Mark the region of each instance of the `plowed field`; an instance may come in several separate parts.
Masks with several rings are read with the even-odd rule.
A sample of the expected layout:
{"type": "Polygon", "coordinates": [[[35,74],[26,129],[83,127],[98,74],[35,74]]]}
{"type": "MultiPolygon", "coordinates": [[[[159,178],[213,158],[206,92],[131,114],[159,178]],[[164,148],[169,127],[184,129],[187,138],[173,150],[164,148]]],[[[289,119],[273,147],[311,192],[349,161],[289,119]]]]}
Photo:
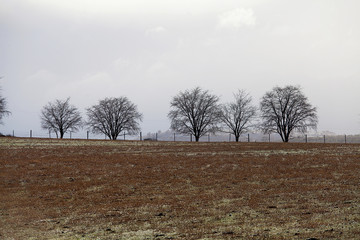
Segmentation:
{"type": "Polygon", "coordinates": [[[310,239],[360,239],[360,145],[342,144],[256,143],[205,143],[67,140],[0,138],[0,239],[310,239]]]}

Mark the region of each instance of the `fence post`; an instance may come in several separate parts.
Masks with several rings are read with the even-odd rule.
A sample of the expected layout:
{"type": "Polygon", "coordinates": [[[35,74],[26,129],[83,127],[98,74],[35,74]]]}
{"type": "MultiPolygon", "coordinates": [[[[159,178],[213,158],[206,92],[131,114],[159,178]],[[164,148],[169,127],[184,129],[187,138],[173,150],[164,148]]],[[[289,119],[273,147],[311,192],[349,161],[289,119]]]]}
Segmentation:
{"type": "Polygon", "coordinates": [[[250,134],[248,134],[248,142],[250,142],[250,134]]]}
{"type": "Polygon", "coordinates": [[[32,138],[32,130],[30,130],[30,138],[32,138]]]}
{"type": "Polygon", "coordinates": [[[305,135],[305,143],[309,142],[307,140],[307,135],[305,135]]]}
{"type": "Polygon", "coordinates": [[[140,132],[140,141],[142,141],[142,132],[140,132]]]}
{"type": "Polygon", "coordinates": [[[176,140],[176,134],[174,132],[173,136],[174,134],[174,143],[176,140]]]}
{"type": "Polygon", "coordinates": [[[208,142],[210,142],[210,134],[208,134],[208,142]]]}
{"type": "Polygon", "coordinates": [[[192,133],[190,136],[190,140],[192,143],[192,133]]]}
{"type": "Polygon", "coordinates": [[[51,131],[49,129],[49,138],[51,138],[51,131]]]}
{"type": "Polygon", "coordinates": [[[345,133],[345,145],[347,142],[347,137],[345,133]]]}
{"type": "Polygon", "coordinates": [[[14,130],[13,131],[13,137],[15,137],[14,130]]]}
{"type": "Polygon", "coordinates": [[[229,134],[229,142],[231,142],[231,134],[229,134]]]}
{"type": "Polygon", "coordinates": [[[89,131],[87,131],[87,141],[89,138],[89,131]]]}
{"type": "Polygon", "coordinates": [[[324,134],[323,139],[324,137],[324,143],[326,143],[326,138],[324,134]]]}
{"type": "Polygon", "coordinates": [[[271,134],[269,132],[269,142],[271,142],[271,134]]]}
{"type": "Polygon", "coordinates": [[[125,141],[126,139],[126,138],[125,135],[126,137],[125,133],[125,131],[123,135],[125,141]]]}

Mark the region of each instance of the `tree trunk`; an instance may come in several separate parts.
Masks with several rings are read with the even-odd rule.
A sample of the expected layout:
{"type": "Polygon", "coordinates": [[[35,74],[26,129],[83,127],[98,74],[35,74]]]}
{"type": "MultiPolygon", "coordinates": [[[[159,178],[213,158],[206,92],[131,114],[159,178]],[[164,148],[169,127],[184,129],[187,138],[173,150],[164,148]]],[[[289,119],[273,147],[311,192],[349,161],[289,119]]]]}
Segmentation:
{"type": "Polygon", "coordinates": [[[282,133],[284,132],[278,131],[278,133],[280,136],[283,142],[286,142],[285,136],[286,135],[282,133]]]}
{"type": "Polygon", "coordinates": [[[64,132],[61,128],[60,130],[60,139],[63,139],[64,133],[64,132]]]}
{"type": "Polygon", "coordinates": [[[283,142],[289,142],[290,136],[290,132],[285,132],[284,136],[285,134],[284,138],[285,136],[285,141],[283,142]]]}
{"type": "Polygon", "coordinates": [[[235,135],[235,141],[238,142],[239,142],[240,135],[235,135]]]}
{"type": "Polygon", "coordinates": [[[199,142],[200,137],[196,135],[195,138],[196,142],[199,142]]]}

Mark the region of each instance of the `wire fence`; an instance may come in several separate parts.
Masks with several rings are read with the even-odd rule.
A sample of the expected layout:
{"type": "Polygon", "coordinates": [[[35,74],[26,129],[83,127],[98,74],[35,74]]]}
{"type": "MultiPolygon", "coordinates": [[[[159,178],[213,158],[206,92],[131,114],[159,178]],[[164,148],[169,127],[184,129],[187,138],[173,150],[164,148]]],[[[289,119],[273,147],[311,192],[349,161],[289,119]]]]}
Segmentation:
{"type": "MultiPolygon", "coordinates": [[[[144,134],[141,132],[135,135],[129,135],[125,133],[121,133],[116,140],[127,140],[150,141],[172,141],[195,142],[194,136],[175,133],[170,131],[151,133],[144,134]]],[[[315,143],[360,143],[360,134],[354,135],[330,135],[310,134],[308,135],[299,135],[290,139],[290,142],[315,143]]],[[[246,133],[241,135],[238,142],[282,142],[281,137],[277,134],[246,133]]],[[[58,138],[58,136],[53,132],[26,130],[18,130],[20,131],[13,130],[13,132],[2,134],[6,136],[36,138],[58,138]]],[[[95,134],[89,131],[81,131],[79,132],[66,132],[64,135],[64,139],[97,139],[110,140],[105,134],[95,134]]],[[[199,139],[199,142],[235,142],[235,137],[231,134],[219,133],[221,134],[206,134],[199,139]]]]}
{"type": "Polygon", "coordinates": [[[292,142],[296,142],[315,143],[360,143],[360,135],[347,135],[343,134],[345,135],[322,135],[310,136],[306,135],[301,137],[297,137],[291,140],[292,142]]]}
{"type": "MultiPolygon", "coordinates": [[[[53,132],[49,132],[38,130],[13,130],[12,132],[3,134],[4,136],[15,137],[36,138],[44,138],[55,139],[60,137],[53,132]]],[[[63,138],[66,139],[82,139],[109,140],[109,137],[104,134],[95,134],[89,131],[85,131],[75,132],[69,131],[64,134],[63,138]]],[[[122,133],[118,136],[117,140],[140,140],[138,136],[136,135],[130,135],[122,133]]]]}

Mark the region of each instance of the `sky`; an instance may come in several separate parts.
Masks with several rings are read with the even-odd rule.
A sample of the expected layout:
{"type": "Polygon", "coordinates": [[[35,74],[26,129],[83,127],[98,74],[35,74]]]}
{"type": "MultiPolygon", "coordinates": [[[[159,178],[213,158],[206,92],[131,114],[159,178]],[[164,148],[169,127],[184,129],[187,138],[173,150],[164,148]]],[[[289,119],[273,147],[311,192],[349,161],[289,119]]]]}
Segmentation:
{"type": "Polygon", "coordinates": [[[300,86],[312,105],[317,107],[319,119],[318,132],[330,131],[339,134],[360,134],[360,14],[360,1],[356,0],[201,0],[8,0],[0,0],[0,78],[1,93],[7,100],[12,115],[4,119],[4,125],[0,125],[0,132],[7,133],[17,132],[40,131],[40,114],[42,107],[50,101],[68,98],[86,116],[86,109],[104,98],[125,96],[138,106],[138,110],[143,113],[142,132],[166,131],[171,126],[167,116],[172,98],[181,91],[194,88],[198,86],[219,96],[223,103],[233,101],[233,95],[239,88],[247,91],[253,98],[254,105],[258,106],[262,96],[276,86],[295,85],[300,86]]]}

